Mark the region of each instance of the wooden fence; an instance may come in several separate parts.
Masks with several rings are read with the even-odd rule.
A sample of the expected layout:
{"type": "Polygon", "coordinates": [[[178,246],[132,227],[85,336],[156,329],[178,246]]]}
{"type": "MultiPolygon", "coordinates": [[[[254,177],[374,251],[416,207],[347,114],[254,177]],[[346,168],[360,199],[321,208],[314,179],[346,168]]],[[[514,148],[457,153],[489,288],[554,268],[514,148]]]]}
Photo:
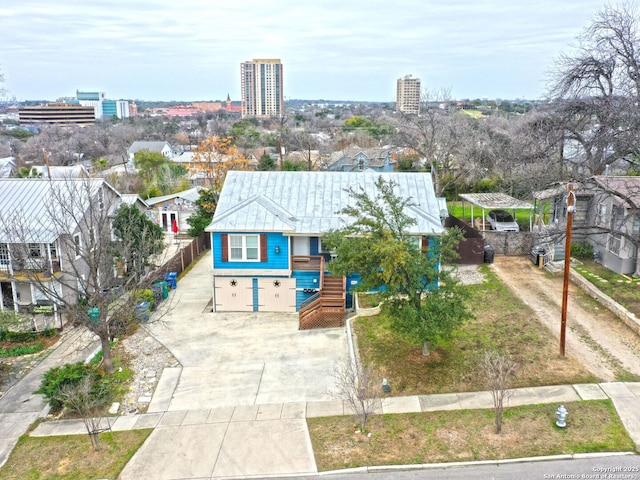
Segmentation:
{"type": "Polygon", "coordinates": [[[175,272],[179,275],[198,257],[205,251],[211,248],[211,237],[207,232],[195,238],[191,242],[181,249],[150,276],[151,283],[164,280],[165,273],[171,272],[175,272]]]}

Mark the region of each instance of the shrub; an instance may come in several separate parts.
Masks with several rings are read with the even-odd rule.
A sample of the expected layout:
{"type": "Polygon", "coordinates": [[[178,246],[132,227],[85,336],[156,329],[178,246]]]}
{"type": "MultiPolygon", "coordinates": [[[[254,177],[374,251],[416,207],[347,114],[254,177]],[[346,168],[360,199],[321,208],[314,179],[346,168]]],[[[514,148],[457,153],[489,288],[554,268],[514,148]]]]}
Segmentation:
{"type": "Polygon", "coordinates": [[[149,309],[152,310],[154,305],[154,295],[152,289],[139,289],[141,290],[136,290],[131,293],[131,297],[134,301],[135,305],[141,302],[147,302],[150,304],[149,309]]]}
{"type": "Polygon", "coordinates": [[[16,347],[7,349],[0,349],[0,357],[14,357],[36,353],[40,351],[44,348],[40,343],[35,345],[20,346],[16,347]]]}
{"type": "Polygon", "coordinates": [[[53,368],[46,372],[43,378],[39,389],[34,392],[44,395],[53,410],[59,410],[64,406],[64,402],[61,397],[61,393],[65,387],[77,384],[85,377],[93,377],[94,393],[101,396],[105,386],[105,381],[100,373],[94,368],[80,362],[73,364],[66,364],[62,366],[53,368]]]}
{"type": "Polygon", "coordinates": [[[571,248],[571,256],[572,256],[578,259],[589,260],[593,259],[593,246],[589,243],[585,241],[581,241],[572,243],[571,248]]]}

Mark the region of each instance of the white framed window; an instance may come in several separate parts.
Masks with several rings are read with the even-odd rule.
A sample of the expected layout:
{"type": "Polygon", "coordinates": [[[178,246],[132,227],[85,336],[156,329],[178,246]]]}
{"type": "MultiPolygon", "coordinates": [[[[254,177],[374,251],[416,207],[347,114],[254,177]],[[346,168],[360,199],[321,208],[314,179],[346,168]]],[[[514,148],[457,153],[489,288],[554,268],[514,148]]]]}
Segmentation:
{"type": "Polygon", "coordinates": [[[259,261],[260,257],[260,235],[229,235],[228,239],[229,243],[229,261],[259,261]]]}
{"type": "Polygon", "coordinates": [[[10,263],[10,258],[8,245],[6,243],[2,243],[1,245],[0,243],[0,265],[3,265],[8,266],[10,263]]]}
{"type": "Polygon", "coordinates": [[[81,250],[82,246],[81,241],[81,235],[76,233],[73,237],[75,254],[76,258],[79,258],[81,255],[81,250]]]}
{"type": "Polygon", "coordinates": [[[606,203],[599,203],[598,206],[597,216],[596,221],[597,225],[604,227],[608,227],[609,226],[607,220],[607,207],[606,203]]]}
{"type": "Polygon", "coordinates": [[[616,255],[619,255],[620,249],[622,245],[622,235],[618,233],[612,233],[608,235],[607,250],[616,255]]]}
{"type": "Polygon", "coordinates": [[[39,243],[29,243],[28,246],[29,256],[33,258],[38,258],[42,256],[41,253],[41,247],[39,243]]]}

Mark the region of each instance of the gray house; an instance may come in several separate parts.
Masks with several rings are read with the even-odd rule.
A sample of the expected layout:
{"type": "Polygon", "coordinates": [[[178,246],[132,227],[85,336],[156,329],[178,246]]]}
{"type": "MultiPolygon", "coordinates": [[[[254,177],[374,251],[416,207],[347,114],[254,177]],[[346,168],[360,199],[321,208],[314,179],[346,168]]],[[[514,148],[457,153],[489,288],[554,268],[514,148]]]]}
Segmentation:
{"type": "MultiPolygon", "coordinates": [[[[572,233],[575,241],[585,240],[593,246],[595,259],[616,273],[640,275],[640,262],[638,262],[638,246],[640,239],[640,177],[622,176],[594,176],[584,181],[573,183],[575,196],[572,233]]],[[[535,194],[538,214],[536,224],[536,230],[551,243],[559,245],[565,240],[562,234],[566,230],[567,208],[567,184],[560,184],[555,187],[535,194]]]]}
{"type": "Polygon", "coordinates": [[[391,151],[387,148],[375,148],[363,149],[359,147],[353,147],[346,150],[339,151],[332,153],[324,169],[329,171],[352,172],[372,171],[379,172],[393,172],[396,161],[391,158],[391,151]]]}
{"type": "Polygon", "coordinates": [[[117,275],[114,263],[101,267],[97,278],[85,262],[86,253],[100,247],[100,241],[112,241],[112,230],[111,219],[121,203],[120,195],[104,179],[52,179],[36,178],[14,179],[0,178],[0,310],[8,309],[23,313],[34,313],[47,310],[58,318],[60,308],[50,292],[56,292],[58,298],[64,297],[71,303],[77,302],[83,291],[108,285],[111,279],[117,275]]]}

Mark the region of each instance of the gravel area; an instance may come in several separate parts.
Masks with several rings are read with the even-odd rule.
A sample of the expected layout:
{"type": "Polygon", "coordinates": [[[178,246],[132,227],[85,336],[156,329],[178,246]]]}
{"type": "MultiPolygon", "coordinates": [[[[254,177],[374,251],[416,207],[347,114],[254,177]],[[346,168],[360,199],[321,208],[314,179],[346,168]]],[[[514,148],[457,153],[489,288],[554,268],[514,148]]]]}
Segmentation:
{"type": "Polygon", "coordinates": [[[483,283],[485,280],[485,275],[478,270],[479,265],[458,265],[456,272],[456,276],[460,281],[462,283],[466,285],[483,283]]]}
{"type": "Polygon", "coordinates": [[[129,368],[133,371],[133,376],[129,391],[122,400],[118,413],[122,415],[130,415],[145,412],[149,404],[161,374],[165,367],[177,367],[181,365],[167,348],[150,335],[144,327],[140,327],[135,333],[122,340],[120,347],[124,349],[129,360],[129,368]]]}

